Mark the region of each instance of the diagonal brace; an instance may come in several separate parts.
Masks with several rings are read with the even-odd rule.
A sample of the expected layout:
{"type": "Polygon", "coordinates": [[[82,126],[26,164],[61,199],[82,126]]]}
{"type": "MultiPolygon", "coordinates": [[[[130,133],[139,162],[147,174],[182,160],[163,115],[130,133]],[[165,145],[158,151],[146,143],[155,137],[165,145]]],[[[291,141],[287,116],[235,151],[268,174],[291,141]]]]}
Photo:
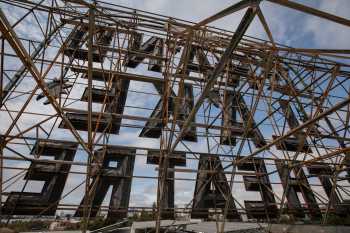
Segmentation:
{"type": "Polygon", "coordinates": [[[43,93],[56,111],[58,115],[62,118],[69,127],[72,133],[77,140],[89,154],[90,152],[83,140],[75,129],[71,123],[65,116],[61,108],[54,97],[50,94],[46,85],[32,59],[26,50],[11,26],[5,15],[0,8],[0,30],[15,52],[24,65],[31,74],[41,89],[43,93]]]}
{"type": "Polygon", "coordinates": [[[169,153],[175,150],[176,146],[180,141],[183,135],[187,130],[200,107],[215,83],[218,76],[220,75],[224,68],[226,63],[230,59],[233,52],[236,48],[244,35],[250,24],[253,20],[255,16],[257,11],[257,7],[256,6],[248,8],[239,25],[236,31],[232,37],[229,45],[226,49],[219,62],[208,78],[208,81],[201,94],[184,123],[184,124],[169,153]]]}
{"type": "Polygon", "coordinates": [[[296,10],[325,19],[342,25],[350,27],[350,20],[345,18],[322,11],[319,10],[311,7],[287,0],[267,0],[270,2],[286,7],[296,10]]]}

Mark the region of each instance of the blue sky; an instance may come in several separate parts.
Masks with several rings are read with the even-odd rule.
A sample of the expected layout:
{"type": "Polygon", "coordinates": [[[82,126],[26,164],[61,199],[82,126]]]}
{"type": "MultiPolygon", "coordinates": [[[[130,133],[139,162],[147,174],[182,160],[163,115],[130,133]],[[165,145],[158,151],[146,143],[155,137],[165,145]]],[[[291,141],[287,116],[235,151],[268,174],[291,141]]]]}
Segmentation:
{"type": "MultiPolygon", "coordinates": [[[[265,1],[261,2],[261,8],[274,36],[276,41],[288,45],[295,47],[312,47],[316,48],[320,47],[339,48],[343,48],[348,46],[349,29],[344,26],[322,19],[293,10],[265,1]]],[[[181,0],[174,1],[168,0],[142,1],[144,0],[122,0],[120,1],[109,1],[112,3],[118,4],[134,8],[192,21],[197,22],[239,1],[233,0],[222,0],[218,1],[204,0],[195,0],[191,1],[181,0]]],[[[312,1],[304,0],[299,0],[294,2],[296,2],[335,14],[349,19],[350,3],[346,0],[333,0],[329,1],[325,0],[312,1]]],[[[211,24],[228,30],[234,30],[243,12],[237,12],[237,13],[211,24]]],[[[249,29],[247,34],[252,36],[265,37],[265,33],[256,19],[249,29]]]]}

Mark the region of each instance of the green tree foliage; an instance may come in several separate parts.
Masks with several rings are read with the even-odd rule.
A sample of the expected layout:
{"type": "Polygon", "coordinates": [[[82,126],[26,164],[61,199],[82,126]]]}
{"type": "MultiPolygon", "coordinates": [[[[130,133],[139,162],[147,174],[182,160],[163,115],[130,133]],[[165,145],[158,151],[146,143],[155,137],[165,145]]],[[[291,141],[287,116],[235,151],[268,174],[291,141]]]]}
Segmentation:
{"type": "Polygon", "coordinates": [[[343,225],[350,226],[350,215],[345,216],[343,217],[344,216],[339,216],[335,214],[329,214],[327,220],[327,224],[332,225],[343,225]]]}
{"type": "Polygon", "coordinates": [[[41,220],[37,220],[27,221],[17,220],[19,221],[14,221],[8,224],[9,225],[4,224],[0,224],[0,227],[6,227],[12,229],[17,232],[31,231],[48,230],[51,222],[49,221],[41,220]]]}

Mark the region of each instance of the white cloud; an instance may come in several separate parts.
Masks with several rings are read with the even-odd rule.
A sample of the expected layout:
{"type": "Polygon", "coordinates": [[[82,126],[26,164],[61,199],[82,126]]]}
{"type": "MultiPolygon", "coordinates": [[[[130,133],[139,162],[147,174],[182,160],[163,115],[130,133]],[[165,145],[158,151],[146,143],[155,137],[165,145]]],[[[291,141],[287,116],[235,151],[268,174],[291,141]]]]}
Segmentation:
{"type": "MultiPolygon", "coordinates": [[[[349,45],[350,32],[350,28],[324,19],[320,19],[315,17],[309,17],[306,21],[304,30],[312,32],[312,37],[315,47],[325,48],[329,48],[348,49],[349,45]]],[[[332,1],[322,0],[320,4],[319,9],[345,18],[350,19],[350,2],[345,0],[332,1]]]]}

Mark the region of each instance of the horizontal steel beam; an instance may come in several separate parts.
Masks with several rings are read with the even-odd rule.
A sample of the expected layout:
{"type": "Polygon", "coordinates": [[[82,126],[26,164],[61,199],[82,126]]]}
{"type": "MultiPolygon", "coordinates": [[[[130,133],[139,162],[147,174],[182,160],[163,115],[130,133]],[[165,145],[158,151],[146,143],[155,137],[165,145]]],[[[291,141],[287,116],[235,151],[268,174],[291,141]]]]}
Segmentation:
{"type": "Polygon", "coordinates": [[[309,14],[325,19],[329,20],[333,22],[347,26],[350,26],[350,20],[322,11],[318,10],[314,8],[310,7],[294,2],[287,0],[266,0],[289,8],[303,12],[309,14]]]}

